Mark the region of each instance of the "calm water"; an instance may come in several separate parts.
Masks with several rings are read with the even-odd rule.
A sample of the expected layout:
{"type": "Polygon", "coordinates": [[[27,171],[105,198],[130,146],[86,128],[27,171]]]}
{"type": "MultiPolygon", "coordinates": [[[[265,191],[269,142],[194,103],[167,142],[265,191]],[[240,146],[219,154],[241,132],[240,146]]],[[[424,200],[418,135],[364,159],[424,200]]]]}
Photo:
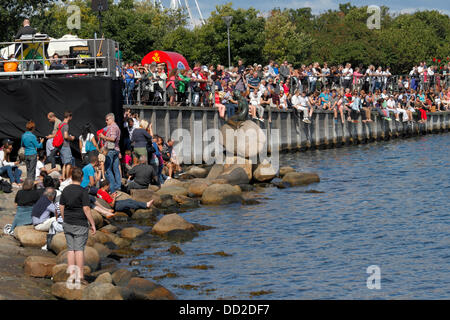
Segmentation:
{"type": "MultiPolygon", "coordinates": [[[[182,215],[189,221],[217,227],[206,231],[192,241],[178,245],[186,253],[181,256],[168,253],[171,242],[153,241],[141,256],[140,272],[149,279],[171,272],[178,274],[177,278],[167,278],[157,281],[172,291],[181,299],[250,299],[250,292],[263,290],[273,292],[253,299],[427,299],[450,298],[450,223],[449,219],[450,165],[450,134],[443,134],[330,150],[282,155],[281,164],[293,166],[296,170],[317,172],[321,178],[321,183],[305,187],[287,189],[267,188],[262,194],[261,204],[249,206],[204,207],[182,215]],[[368,275],[366,270],[372,264],[381,268],[381,290],[368,290],[366,283],[368,275]],[[229,257],[197,255],[222,251],[233,255],[229,257]],[[214,267],[207,270],[194,270],[187,267],[202,264],[214,267]],[[200,287],[188,290],[174,285],[194,285],[200,287]],[[324,191],[320,194],[304,193],[310,189],[324,191]]],[[[149,243],[150,238],[144,238],[139,243],[149,243]]]]}

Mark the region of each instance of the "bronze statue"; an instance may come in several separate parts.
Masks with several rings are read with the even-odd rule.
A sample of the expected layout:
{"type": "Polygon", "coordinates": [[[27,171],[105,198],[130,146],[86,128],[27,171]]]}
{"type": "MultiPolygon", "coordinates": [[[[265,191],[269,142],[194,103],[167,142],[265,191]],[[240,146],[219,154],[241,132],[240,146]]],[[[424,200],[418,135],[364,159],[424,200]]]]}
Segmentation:
{"type": "Polygon", "coordinates": [[[246,120],[247,118],[249,107],[248,103],[245,97],[243,97],[240,91],[236,90],[235,90],[233,94],[234,99],[238,101],[238,110],[237,114],[234,115],[228,119],[227,124],[228,124],[236,129],[240,126],[240,124],[246,120]]]}

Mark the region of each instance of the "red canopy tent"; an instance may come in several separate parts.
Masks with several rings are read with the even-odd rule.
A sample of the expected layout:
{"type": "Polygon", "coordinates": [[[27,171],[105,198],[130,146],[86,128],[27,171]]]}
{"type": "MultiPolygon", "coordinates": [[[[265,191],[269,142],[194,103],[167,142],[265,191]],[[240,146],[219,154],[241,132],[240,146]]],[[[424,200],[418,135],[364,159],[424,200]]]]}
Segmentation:
{"type": "Polygon", "coordinates": [[[147,54],[142,60],[142,65],[149,64],[153,62],[160,63],[166,63],[168,73],[169,71],[175,68],[181,69],[185,69],[189,70],[190,68],[186,59],[182,55],[178,53],[155,50],[147,54]]]}

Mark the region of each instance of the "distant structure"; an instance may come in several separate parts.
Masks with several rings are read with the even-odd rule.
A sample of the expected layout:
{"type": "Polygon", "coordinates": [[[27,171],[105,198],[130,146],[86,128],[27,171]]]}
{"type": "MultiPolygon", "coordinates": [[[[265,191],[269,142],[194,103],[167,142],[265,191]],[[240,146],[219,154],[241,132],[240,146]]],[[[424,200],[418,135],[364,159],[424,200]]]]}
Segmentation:
{"type": "MultiPolygon", "coordinates": [[[[197,0],[194,0],[195,6],[198,12],[199,17],[197,20],[193,15],[191,9],[191,7],[188,0],[184,0],[184,5],[183,7],[182,0],[170,0],[170,4],[169,8],[173,10],[177,10],[184,7],[187,10],[189,17],[190,24],[194,27],[205,24],[205,21],[201,10],[197,0]]],[[[160,7],[164,10],[164,6],[161,0],[153,0],[153,3],[155,7],[160,7]]]]}

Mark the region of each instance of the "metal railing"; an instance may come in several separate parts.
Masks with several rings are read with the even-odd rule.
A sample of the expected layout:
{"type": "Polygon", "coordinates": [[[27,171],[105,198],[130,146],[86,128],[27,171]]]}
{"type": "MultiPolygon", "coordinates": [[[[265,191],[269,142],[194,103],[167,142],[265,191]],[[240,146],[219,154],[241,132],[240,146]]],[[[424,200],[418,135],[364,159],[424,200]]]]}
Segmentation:
{"type": "MultiPolygon", "coordinates": [[[[292,95],[296,89],[309,94],[321,90],[325,87],[331,90],[334,89],[338,90],[348,88],[353,92],[363,90],[374,93],[377,90],[386,90],[389,94],[409,89],[413,86],[416,91],[432,89],[445,89],[450,88],[450,75],[436,75],[424,77],[423,76],[393,75],[385,78],[378,76],[371,76],[353,77],[346,82],[344,77],[339,77],[325,76],[317,77],[317,81],[311,81],[310,77],[306,77],[295,82],[297,84],[290,87],[290,95],[292,95]],[[399,79],[405,79],[407,85],[400,83],[399,79]],[[414,83],[411,82],[414,77],[414,83]]],[[[142,81],[142,79],[134,79],[134,88],[128,88],[126,83],[124,83],[124,104],[130,106],[143,104],[157,106],[167,106],[168,99],[166,87],[167,81],[164,79],[156,80],[150,85],[148,81],[142,81]],[[128,97],[125,93],[129,90],[128,97]]],[[[195,91],[189,82],[186,86],[186,93],[183,97],[176,94],[176,104],[180,106],[198,107],[202,101],[205,107],[215,107],[215,85],[210,82],[208,82],[206,91],[195,91]],[[179,101],[181,97],[184,101],[179,101]],[[203,95],[203,99],[199,98],[203,95]]]]}
{"type": "Polygon", "coordinates": [[[0,47],[7,47],[2,49],[3,55],[0,64],[12,63],[16,63],[17,67],[16,71],[5,72],[3,66],[0,66],[0,79],[7,79],[20,77],[23,79],[65,75],[101,76],[117,79],[116,68],[120,63],[119,59],[115,56],[115,48],[119,49],[119,44],[110,39],[100,38],[94,38],[92,39],[62,39],[54,40],[47,39],[19,40],[12,42],[0,42],[0,47]],[[58,61],[60,64],[63,60],[69,63],[61,69],[54,70],[52,64],[56,60],[47,56],[47,51],[50,43],[67,43],[66,47],[62,49],[57,49],[53,51],[58,54],[58,61]],[[69,51],[71,42],[76,46],[87,46],[89,49],[89,54],[85,56],[77,56],[69,57],[69,54],[60,55],[58,52],[69,51]],[[30,49],[32,57],[27,59],[23,52],[32,45],[30,49]],[[13,55],[15,59],[8,60],[11,55],[13,55]],[[8,59],[4,59],[6,55],[8,59]]]}

